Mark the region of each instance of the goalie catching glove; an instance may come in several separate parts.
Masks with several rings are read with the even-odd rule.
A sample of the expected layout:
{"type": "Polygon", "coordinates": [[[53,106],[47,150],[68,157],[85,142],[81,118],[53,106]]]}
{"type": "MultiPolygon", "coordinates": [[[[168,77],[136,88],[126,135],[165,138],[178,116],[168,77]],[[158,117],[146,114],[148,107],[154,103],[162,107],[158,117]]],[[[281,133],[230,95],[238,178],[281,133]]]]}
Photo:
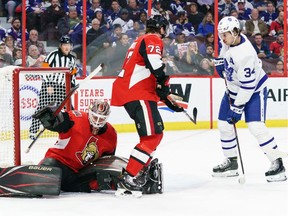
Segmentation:
{"type": "Polygon", "coordinates": [[[42,109],[38,112],[31,116],[34,118],[39,120],[42,124],[44,128],[52,131],[63,132],[62,128],[63,129],[64,128],[62,124],[64,122],[65,118],[69,117],[60,112],[57,114],[56,115],[54,114],[58,107],[56,103],[51,103],[42,109]]]}
{"type": "Polygon", "coordinates": [[[176,100],[183,100],[183,98],[174,93],[171,93],[169,81],[169,76],[165,76],[164,78],[157,82],[157,86],[156,91],[157,95],[159,96],[161,101],[162,101],[172,110],[176,112],[181,112],[185,110],[177,104],[176,100]]]}

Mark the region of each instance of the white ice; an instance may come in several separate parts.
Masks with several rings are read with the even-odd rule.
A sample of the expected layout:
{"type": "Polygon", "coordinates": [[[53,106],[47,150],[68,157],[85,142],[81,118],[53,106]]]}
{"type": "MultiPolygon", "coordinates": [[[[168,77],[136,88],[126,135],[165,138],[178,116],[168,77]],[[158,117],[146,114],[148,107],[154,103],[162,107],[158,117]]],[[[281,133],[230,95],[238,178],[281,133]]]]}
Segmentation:
{"type": "MultiPolygon", "coordinates": [[[[284,182],[270,183],[266,182],[264,174],[270,167],[270,163],[258,147],[256,141],[250,134],[247,129],[238,129],[238,134],[245,171],[246,184],[242,185],[238,184],[238,177],[226,179],[211,177],[212,167],[222,162],[223,157],[219,141],[219,134],[217,130],[165,131],[164,137],[155,155],[164,165],[164,193],[160,195],[145,195],[141,198],[117,198],[112,192],[87,194],[81,193],[63,193],[58,197],[32,198],[0,198],[0,208],[1,216],[8,216],[12,215],[19,216],[23,215],[36,216],[82,216],[86,215],[101,216],[129,215],[142,216],[214,216],[273,216],[283,216],[288,214],[288,181],[284,182]]],[[[117,155],[128,157],[138,138],[135,133],[120,133],[117,155]]],[[[280,149],[288,151],[288,134],[287,128],[269,128],[270,132],[274,135],[280,149]]],[[[288,167],[287,159],[284,159],[284,164],[288,167]]]]}

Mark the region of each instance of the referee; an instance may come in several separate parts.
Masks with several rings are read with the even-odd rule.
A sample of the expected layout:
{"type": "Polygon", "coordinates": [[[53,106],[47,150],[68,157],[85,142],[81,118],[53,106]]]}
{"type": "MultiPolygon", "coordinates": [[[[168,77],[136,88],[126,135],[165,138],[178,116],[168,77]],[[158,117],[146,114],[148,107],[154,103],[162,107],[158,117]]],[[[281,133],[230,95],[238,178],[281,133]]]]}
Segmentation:
{"type": "MultiPolygon", "coordinates": [[[[59,44],[59,48],[49,53],[42,64],[42,67],[62,67],[69,68],[71,72],[71,87],[75,86],[77,68],[76,67],[76,60],[75,56],[71,54],[72,47],[73,45],[71,40],[69,36],[65,35],[60,38],[59,44]]],[[[64,99],[66,95],[65,82],[65,73],[58,73],[60,74],[43,75],[42,78],[43,81],[42,84],[39,97],[39,102],[36,111],[36,113],[47,105],[56,102],[59,106],[64,99]]],[[[32,123],[29,129],[30,135],[30,139],[34,140],[38,131],[40,127],[40,120],[32,118],[32,123]]]]}

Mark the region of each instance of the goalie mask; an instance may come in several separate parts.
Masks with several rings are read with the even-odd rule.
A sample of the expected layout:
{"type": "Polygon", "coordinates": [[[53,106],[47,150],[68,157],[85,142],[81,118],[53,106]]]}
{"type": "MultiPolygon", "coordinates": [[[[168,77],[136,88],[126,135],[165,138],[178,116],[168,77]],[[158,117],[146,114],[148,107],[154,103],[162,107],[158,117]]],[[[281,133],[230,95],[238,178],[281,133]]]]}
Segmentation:
{"type": "Polygon", "coordinates": [[[90,124],[95,128],[100,128],[104,126],[105,125],[110,114],[110,106],[108,103],[108,102],[101,100],[95,100],[89,107],[88,116],[90,124]]]}

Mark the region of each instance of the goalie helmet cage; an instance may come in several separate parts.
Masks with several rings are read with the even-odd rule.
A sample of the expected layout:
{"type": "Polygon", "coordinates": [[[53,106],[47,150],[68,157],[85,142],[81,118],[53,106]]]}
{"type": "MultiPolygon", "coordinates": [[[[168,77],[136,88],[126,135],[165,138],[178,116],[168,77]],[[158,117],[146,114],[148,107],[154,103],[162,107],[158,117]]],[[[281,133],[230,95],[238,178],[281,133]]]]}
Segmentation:
{"type": "MultiPolygon", "coordinates": [[[[7,66],[9,67],[0,69],[0,78],[2,87],[0,95],[0,104],[1,108],[0,119],[0,167],[27,164],[32,163],[34,164],[39,162],[43,157],[48,147],[54,144],[52,138],[56,141],[58,133],[48,131],[42,135],[35,145],[33,152],[24,155],[25,149],[32,141],[29,137],[32,128],[34,128],[32,121],[32,116],[39,106],[40,94],[41,92],[41,103],[43,107],[52,101],[50,100],[56,100],[59,104],[63,98],[71,89],[71,76],[68,68],[24,68],[7,66]],[[43,82],[48,80],[54,86],[50,93],[46,87],[42,86],[43,82]],[[66,86],[58,85],[58,80],[63,80],[66,86]],[[42,153],[38,152],[37,147],[36,147],[39,143],[39,149],[42,148],[42,153]],[[24,156],[25,161],[21,160],[24,156]]],[[[35,127],[35,131],[39,132],[41,130],[41,126],[38,121],[35,127]]],[[[68,110],[71,106],[71,99],[65,104],[68,110]]]]}

